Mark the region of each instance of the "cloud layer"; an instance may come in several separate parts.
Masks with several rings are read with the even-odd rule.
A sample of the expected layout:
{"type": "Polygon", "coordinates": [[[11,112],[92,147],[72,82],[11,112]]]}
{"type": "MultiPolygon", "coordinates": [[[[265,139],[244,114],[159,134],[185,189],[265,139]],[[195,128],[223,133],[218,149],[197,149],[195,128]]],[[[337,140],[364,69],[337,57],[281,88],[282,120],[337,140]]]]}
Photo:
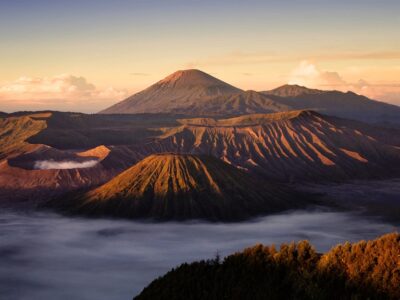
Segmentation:
{"type": "Polygon", "coordinates": [[[348,82],[345,80],[336,72],[321,70],[317,65],[305,60],[300,62],[298,66],[293,70],[289,76],[288,81],[289,84],[296,84],[312,88],[316,88],[326,90],[331,90],[352,91],[356,93],[361,94],[373,99],[384,101],[400,105],[400,84],[392,83],[382,84],[370,83],[362,79],[354,83],[348,82]]]}
{"type": "Polygon", "coordinates": [[[7,299],[55,299],[59,300],[80,299],[112,300],[130,299],[154,279],[182,263],[202,259],[213,258],[217,252],[221,257],[258,243],[281,245],[281,243],[309,239],[318,251],[326,251],[338,243],[374,238],[379,235],[396,230],[395,226],[383,223],[379,220],[342,212],[316,212],[299,211],[272,215],[247,222],[229,223],[181,222],[183,223],[136,222],[128,220],[69,218],[44,213],[18,214],[3,209],[1,213],[2,229],[0,243],[0,288],[3,287],[2,296],[7,299]]]}
{"type": "Polygon", "coordinates": [[[99,106],[100,105],[106,106],[124,98],[128,93],[123,90],[117,90],[111,87],[100,89],[96,88],[95,85],[89,82],[83,77],[65,74],[59,76],[36,78],[23,76],[14,81],[0,85],[0,100],[1,106],[9,110],[49,109],[58,110],[68,110],[83,111],[93,109],[93,105],[99,106]]]}
{"type": "Polygon", "coordinates": [[[98,162],[98,160],[91,160],[83,162],[71,161],[60,161],[48,160],[45,160],[41,161],[36,161],[34,165],[34,169],[46,170],[53,169],[70,169],[89,168],[95,166],[98,162]]]}

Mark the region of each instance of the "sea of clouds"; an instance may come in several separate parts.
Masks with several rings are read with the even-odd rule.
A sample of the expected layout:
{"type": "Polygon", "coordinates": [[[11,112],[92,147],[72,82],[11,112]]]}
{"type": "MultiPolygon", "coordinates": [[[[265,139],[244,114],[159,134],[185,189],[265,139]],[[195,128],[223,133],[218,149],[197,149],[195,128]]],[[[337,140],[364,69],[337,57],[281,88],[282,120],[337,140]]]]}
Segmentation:
{"type": "Polygon", "coordinates": [[[224,256],[257,243],[277,244],[308,239],[315,245],[318,251],[326,251],[337,243],[367,239],[372,239],[382,234],[395,231],[396,227],[376,219],[343,212],[321,211],[296,211],[278,214],[239,223],[175,222],[157,223],[120,220],[72,218],[46,213],[10,213],[3,210],[0,214],[0,284],[1,298],[18,300],[22,299],[61,300],[77,299],[84,300],[108,300],[131,299],[154,279],[181,263],[202,259],[213,258],[217,252],[224,256]]]}

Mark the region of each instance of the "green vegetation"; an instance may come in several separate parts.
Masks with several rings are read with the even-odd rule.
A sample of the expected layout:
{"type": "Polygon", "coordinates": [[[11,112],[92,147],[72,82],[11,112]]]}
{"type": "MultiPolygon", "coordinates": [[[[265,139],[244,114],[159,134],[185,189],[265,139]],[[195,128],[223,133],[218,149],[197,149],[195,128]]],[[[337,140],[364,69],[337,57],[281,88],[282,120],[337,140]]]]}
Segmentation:
{"type": "Polygon", "coordinates": [[[282,245],[278,251],[274,246],[258,245],[227,257],[221,262],[219,258],[182,265],[160,278],[155,280],[134,299],[140,300],[153,299],[209,299],[350,299],[400,299],[400,234],[392,233],[371,241],[363,241],[353,244],[348,243],[336,246],[324,255],[318,254],[307,241],[282,245]]]}

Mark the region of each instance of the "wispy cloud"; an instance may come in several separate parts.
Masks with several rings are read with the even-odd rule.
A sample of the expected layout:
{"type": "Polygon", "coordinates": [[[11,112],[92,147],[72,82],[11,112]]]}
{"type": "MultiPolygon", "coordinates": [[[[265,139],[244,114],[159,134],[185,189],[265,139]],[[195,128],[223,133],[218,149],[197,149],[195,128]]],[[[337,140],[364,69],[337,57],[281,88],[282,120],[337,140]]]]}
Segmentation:
{"type": "Polygon", "coordinates": [[[13,81],[0,85],[0,102],[2,106],[9,107],[15,110],[20,109],[27,109],[27,106],[38,109],[72,109],[77,108],[82,105],[88,105],[112,102],[123,99],[127,95],[127,91],[123,90],[119,90],[111,87],[100,89],[83,77],[66,74],[62,74],[54,77],[33,77],[23,76],[13,81]]]}
{"type": "MultiPolygon", "coordinates": [[[[278,62],[283,62],[298,61],[302,60],[304,56],[291,54],[279,53],[271,51],[249,52],[234,51],[228,53],[212,56],[210,56],[187,62],[185,66],[189,68],[198,67],[214,66],[233,65],[254,64],[258,64],[278,62]]],[[[327,61],[336,60],[340,61],[349,60],[400,60],[400,51],[342,51],[340,52],[318,53],[309,53],[307,56],[319,61],[327,61]]]]}
{"type": "Polygon", "coordinates": [[[323,54],[312,56],[318,59],[333,60],[396,60],[400,59],[400,51],[365,51],[367,52],[360,51],[355,52],[340,52],[328,54],[323,54]]]}
{"type": "Polygon", "coordinates": [[[253,53],[245,52],[230,52],[232,53],[220,54],[222,55],[211,56],[188,62],[184,65],[188,68],[198,67],[213,66],[233,65],[252,64],[264,63],[276,61],[280,61],[284,59],[284,57],[272,52],[251,52],[253,53]]]}
{"type": "Polygon", "coordinates": [[[135,76],[150,76],[150,74],[146,73],[135,72],[137,73],[133,72],[135,73],[131,73],[128,75],[135,76]]]}
{"type": "Polygon", "coordinates": [[[296,84],[306,86],[311,88],[330,89],[345,91],[352,91],[364,95],[373,99],[385,101],[399,105],[400,105],[400,83],[371,83],[361,79],[356,82],[349,82],[343,79],[338,72],[322,70],[315,64],[305,60],[302,60],[292,71],[288,78],[288,84],[296,84]]]}

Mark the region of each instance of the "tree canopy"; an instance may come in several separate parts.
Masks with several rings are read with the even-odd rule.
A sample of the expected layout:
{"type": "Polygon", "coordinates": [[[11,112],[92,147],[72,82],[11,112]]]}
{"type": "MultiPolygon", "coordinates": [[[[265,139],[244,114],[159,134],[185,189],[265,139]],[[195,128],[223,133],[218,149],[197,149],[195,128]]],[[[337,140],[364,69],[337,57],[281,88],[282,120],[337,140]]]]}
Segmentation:
{"type": "Polygon", "coordinates": [[[189,264],[185,263],[161,277],[155,280],[138,295],[134,299],[140,300],[153,299],[184,299],[188,300],[207,299],[345,299],[400,299],[400,234],[392,233],[371,241],[363,241],[353,244],[347,243],[336,246],[324,254],[317,253],[312,245],[307,241],[281,245],[279,251],[273,246],[256,245],[241,252],[228,256],[222,261],[218,258],[196,262],[189,264]]]}

